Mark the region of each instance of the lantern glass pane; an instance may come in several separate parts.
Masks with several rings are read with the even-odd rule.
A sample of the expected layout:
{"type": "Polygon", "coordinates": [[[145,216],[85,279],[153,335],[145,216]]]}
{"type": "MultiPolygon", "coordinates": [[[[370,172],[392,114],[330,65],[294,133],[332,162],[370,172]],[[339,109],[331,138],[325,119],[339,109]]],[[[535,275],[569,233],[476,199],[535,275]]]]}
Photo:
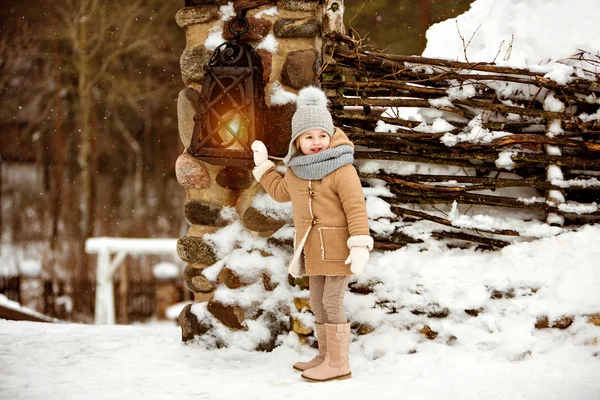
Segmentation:
{"type": "Polygon", "coordinates": [[[248,141],[248,135],[249,127],[245,119],[238,113],[234,111],[228,111],[223,118],[226,121],[223,128],[219,129],[219,139],[223,147],[234,149],[242,149],[244,148],[242,144],[248,141]]]}
{"type": "Polygon", "coordinates": [[[244,88],[239,83],[239,79],[235,76],[221,76],[219,80],[221,84],[216,84],[212,86],[210,104],[212,104],[212,110],[208,113],[209,125],[209,132],[206,132],[211,135],[211,142],[214,147],[236,149],[244,147],[238,140],[247,141],[249,136],[249,127],[246,121],[248,118],[248,111],[246,106],[244,88]],[[213,132],[218,134],[212,136],[213,132]],[[226,89],[224,92],[222,88],[226,89]]]}

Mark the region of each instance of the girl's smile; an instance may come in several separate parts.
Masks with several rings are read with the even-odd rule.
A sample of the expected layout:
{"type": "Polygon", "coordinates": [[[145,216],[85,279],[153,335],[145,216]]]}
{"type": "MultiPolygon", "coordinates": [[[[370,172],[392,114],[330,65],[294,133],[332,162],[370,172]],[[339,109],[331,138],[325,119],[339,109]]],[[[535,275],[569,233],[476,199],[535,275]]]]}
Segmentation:
{"type": "Polygon", "coordinates": [[[299,143],[302,153],[306,155],[311,154],[315,154],[320,152],[329,148],[331,138],[328,133],[320,129],[314,129],[305,132],[301,135],[298,138],[299,143]]]}

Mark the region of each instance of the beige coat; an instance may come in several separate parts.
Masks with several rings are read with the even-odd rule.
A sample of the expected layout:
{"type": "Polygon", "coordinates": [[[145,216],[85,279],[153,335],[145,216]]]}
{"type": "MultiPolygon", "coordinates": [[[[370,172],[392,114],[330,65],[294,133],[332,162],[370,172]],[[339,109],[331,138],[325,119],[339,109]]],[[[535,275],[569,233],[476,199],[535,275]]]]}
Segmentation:
{"type": "MultiPolygon", "coordinates": [[[[349,264],[343,264],[349,255],[347,241],[350,236],[369,235],[368,220],[364,196],[358,175],[353,165],[349,164],[341,167],[320,180],[307,180],[298,178],[289,167],[283,177],[272,167],[265,172],[260,179],[261,184],[273,199],[279,202],[291,201],[295,228],[294,241],[294,253],[289,270],[294,275],[351,275],[349,264]]],[[[330,143],[330,148],[345,144],[353,145],[343,131],[337,129],[330,143]]]]}

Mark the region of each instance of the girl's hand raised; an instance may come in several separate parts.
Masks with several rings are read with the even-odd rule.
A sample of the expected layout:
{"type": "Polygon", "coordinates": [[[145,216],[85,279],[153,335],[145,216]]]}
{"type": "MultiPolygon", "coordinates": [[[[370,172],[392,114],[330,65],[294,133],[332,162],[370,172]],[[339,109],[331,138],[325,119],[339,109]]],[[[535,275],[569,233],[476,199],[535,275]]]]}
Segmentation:
{"type": "Polygon", "coordinates": [[[259,141],[260,140],[256,140],[252,143],[251,148],[253,151],[253,157],[255,165],[258,166],[264,162],[268,161],[268,152],[266,147],[263,142],[259,141]]]}

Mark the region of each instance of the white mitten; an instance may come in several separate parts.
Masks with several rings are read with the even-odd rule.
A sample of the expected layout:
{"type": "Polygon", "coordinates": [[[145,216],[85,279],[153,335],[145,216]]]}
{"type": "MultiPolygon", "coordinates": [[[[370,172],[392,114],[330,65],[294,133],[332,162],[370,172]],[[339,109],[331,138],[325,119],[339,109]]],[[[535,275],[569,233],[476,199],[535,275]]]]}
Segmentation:
{"type": "Polygon", "coordinates": [[[352,273],[356,275],[361,274],[363,271],[365,266],[368,262],[369,258],[369,251],[368,247],[354,247],[350,249],[350,256],[346,259],[345,264],[351,264],[350,267],[352,273]]]}
{"type": "Polygon", "coordinates": [[[351,264],[350,269],[353,274],[361,274],[369,260],[369,253],[373,246],[373,239],[367,235],[355,235],[357,236],[352,236],[348,239],[347,244],[350,250],[350,256],[346,259],[345,264],[351,264]]]}
{"type": "Polygon", "coordinates": [[[260,140],[256,140],[252,143],[251,148],[253,151],[253,157],[255,165],[258,166],[264,162],[268,160],[268,152],[266,147],[263,142],[259,141],[260,140]]]}
{"type": "Polygon", "coordinates": [[[252,143],[251,148],[253,151],[253,156],[254,162],[256,166],[252,171],[253,175],[257,181],[260,181],[261,177],[272,167],[274,166],[274,163],[268,160],[268,152],[266,147],[263,142],[257,140],[252,143]]]}

